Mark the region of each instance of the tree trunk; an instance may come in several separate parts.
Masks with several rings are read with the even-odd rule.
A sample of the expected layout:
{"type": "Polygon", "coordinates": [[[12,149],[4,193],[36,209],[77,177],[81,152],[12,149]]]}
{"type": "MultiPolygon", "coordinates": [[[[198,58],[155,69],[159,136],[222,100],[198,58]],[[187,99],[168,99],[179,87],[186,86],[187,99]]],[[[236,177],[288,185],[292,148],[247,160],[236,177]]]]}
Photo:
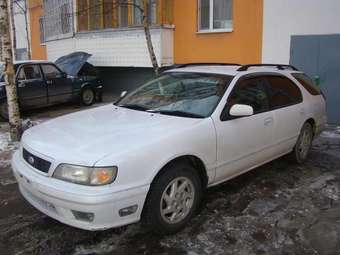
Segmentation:
{"type": "Polygon", "coordinates": [[[154,51],[154,47],[153,47],[151,35],[148,20],[148,0],[143,0],[143,26],[146,39],[146,41],[150,58],[154,71],[157,77],[159,74],[159,68],[156,56],[154,51]]]}
{"type": "Polygon", "coordinates": [[[15,16],[13,4],[13,0],[10,0],[9,2],[10,14],[11,20],[12,38],[12,42],[13,50],[14,60],[17,60],[17,50],[16,30],[15,21],[14,16],[15,16]]]}
{"type": "Polygon", "coordinates": [[[21,127],[21,122],[19,109],[18,104],[17,96],[17,92],[15,84],[15,76],[13,62],[12,45],[10,31],[9,13],[8,10],[7,0],[0,0],[0,32],[2,36],[3,44],[3,55],[4,65],[5,81],[7,100],[9,120],[11,139],[13,141],[19,141],[22,132],[21,127]]]}
{"type": "Polygon", "coordinates": [[[32,58],[31,53],[31,47],[29,31],[28,20],[28,13],[27,0],[24,0],[24,6],[25,26],[26,33],[27,45],[27,54],[29,61],[32,58]]]}

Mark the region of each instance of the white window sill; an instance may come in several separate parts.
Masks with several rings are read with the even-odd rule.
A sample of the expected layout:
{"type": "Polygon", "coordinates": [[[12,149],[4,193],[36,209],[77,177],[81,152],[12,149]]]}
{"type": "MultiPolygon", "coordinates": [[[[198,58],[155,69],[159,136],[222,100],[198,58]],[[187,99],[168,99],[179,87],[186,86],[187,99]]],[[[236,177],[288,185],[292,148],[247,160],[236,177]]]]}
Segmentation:
{"type": "Polygon", "coordinates": [[[233,29],[231,28],[229,29],[221,29],[205,30],[200,30],[195,33],[197,34],[204,34],[219,33],[229,33],[233,32],[233,29]]]}

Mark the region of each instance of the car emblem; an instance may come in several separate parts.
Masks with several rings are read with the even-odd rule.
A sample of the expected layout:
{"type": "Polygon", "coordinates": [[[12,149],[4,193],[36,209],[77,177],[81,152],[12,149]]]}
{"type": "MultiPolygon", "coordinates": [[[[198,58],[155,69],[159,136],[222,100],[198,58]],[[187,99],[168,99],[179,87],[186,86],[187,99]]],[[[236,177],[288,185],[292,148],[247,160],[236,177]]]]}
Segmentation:
{"type": "Polygon", "coordinates": [[[28,162],[32,165],[33,165],[35,161],[34,158],[35,157],[29,156],[28,158],[28,162]]]}

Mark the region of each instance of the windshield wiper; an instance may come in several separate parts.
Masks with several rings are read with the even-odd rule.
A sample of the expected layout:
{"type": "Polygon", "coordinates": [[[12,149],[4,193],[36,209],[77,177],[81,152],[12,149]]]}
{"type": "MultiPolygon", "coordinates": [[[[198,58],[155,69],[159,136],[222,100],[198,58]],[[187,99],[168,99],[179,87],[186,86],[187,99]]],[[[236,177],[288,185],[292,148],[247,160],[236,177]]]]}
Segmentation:
{"type": "Polygon", "coordinates": [[[148,110],[148,112],[158,113],[161,114],[175,116],[183,117],[196,118],[206,118],[203,116],[198,114],[187,112],[176,110],[148,110]]]}
{"type": "Polygon", "coordinates": [[[146,111],[150,109],[141,105],[135,104],[123,104],[121,105],[117,105],[120,107],[126,108],[134,110],[142,111],[146,111]]]}

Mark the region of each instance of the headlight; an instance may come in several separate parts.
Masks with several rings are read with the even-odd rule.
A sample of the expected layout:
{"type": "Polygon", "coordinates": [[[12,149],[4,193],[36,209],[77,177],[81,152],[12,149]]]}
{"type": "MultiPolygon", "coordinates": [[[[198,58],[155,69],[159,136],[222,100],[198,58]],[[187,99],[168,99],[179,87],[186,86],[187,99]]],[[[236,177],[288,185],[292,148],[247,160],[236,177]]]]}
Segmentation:
{"type": "Polygon", "coordinates": [[[53,177],[62,180],[83,185],[93,186],[97,186],[104,185],[112,183],[115,179],[117,175],[118,167],[87,167],[74,165],[64,164],[60,164],[54,172],[53,177]]]}

